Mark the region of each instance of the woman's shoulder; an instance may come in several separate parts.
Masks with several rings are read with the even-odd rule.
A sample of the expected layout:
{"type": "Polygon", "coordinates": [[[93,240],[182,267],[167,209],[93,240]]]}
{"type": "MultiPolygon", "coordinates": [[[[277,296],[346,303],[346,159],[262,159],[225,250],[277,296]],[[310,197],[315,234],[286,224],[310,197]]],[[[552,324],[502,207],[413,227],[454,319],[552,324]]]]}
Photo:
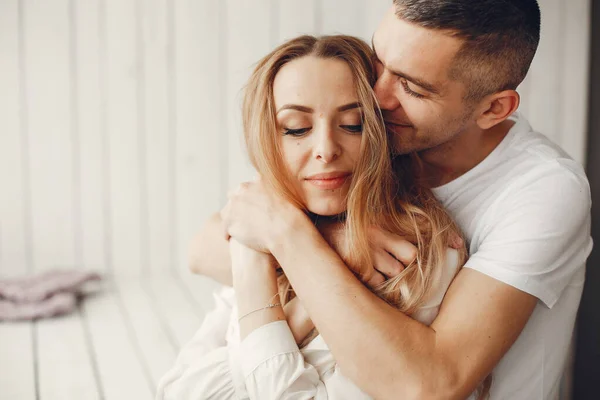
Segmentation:
{"type": "Polygon", "coordinates": [[[413,319],[414,318],[427,325],[431,324],[437,315],[440,306],[446,293],[454,278],[462,266],[460,253],[458,250],[451,248],[447,248],[445,260],[437,275],[435,283],[432,290],[432,293],[422,306],[413,314],[413,319]]]}

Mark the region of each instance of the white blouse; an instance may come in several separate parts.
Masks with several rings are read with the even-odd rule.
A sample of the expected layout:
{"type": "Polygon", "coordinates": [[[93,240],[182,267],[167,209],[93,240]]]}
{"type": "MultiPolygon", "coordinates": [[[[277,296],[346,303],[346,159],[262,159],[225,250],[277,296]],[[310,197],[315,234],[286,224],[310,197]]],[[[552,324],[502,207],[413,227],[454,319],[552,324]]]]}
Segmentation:
{"type": "MultiPolygon", "coordinates": [[[[320,334],[302,349],[299,348],[286,321],[273,322],[256,329],[240,342],[239,327],[234,289],[226,287],[215,293],[216,308],[208,314],[192,340],[183,347],[174,366],[159,382],[156,400],[236,400],[241,399],[264,400],[274,399],[283,400],[366,400],[372,399],[341,373],[327,345],[320,334]]],[[[458,269],[458,252],[449,249],[446,265],[443,269],[435,293],[412,317],[427,325],[431,324],[437,315],[443,298],[458,269]]]]}

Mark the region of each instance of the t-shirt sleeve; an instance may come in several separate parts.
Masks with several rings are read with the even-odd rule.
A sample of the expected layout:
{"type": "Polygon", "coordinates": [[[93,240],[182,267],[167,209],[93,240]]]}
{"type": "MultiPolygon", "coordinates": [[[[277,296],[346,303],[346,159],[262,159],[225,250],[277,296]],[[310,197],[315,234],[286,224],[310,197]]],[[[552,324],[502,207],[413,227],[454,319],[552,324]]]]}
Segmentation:
{"type": "Polygon", "coordinates": [[[468,260],[465,267],[476,270],[537,297],[548,307],[552,308],[576,272],[585,265],[585,261],[591,250],[592,242],[590,235],[590,209],[591,205],[589,185],[583,173],[554,160],[525,174],[504,191],[482,217],[484,221],[482,231],[478,233],[478,249],[468,260]]]}

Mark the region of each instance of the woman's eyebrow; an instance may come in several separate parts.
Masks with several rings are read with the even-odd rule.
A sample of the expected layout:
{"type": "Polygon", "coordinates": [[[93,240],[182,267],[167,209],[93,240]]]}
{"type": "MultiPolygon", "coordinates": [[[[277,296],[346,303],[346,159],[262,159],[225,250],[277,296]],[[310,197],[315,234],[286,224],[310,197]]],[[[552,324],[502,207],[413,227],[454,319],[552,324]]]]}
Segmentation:
{"type": "Polygon", "coordinates": [[[276,113],[278,113],[284,110],[295,110],[307,113],[311,113],[315,111],[311,108],[304,106],[293,104],[286,104],[279,108],[276,113]]]}
{"type": "Polygon", "coordinates": [[[354,102],[338,107],[337,110],[339,112],[345,111],[349,110],[362,107],[360,103],[358,102],[354,102]]]}
{"type": "MultiPolygon", "coordinates": [[[[293,104],[285,104],[278,109],[276,113],[286,110],[296,110],[302,112],[309,113],[313,113],[314,111],[312,108],[304,106],[293,104]]],[[[358,102],[352,102],[341,106],[336,109],[336,111],[341,112],[361,107],[361,104],[358,102]]]]}

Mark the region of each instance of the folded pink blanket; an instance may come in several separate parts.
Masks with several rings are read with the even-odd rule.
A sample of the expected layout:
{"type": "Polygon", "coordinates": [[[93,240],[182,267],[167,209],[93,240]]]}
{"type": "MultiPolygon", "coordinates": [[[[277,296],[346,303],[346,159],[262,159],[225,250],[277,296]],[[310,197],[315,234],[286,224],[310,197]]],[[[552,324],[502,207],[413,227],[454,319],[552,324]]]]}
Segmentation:
{"type": "Polygon", "coordinates": [[[101,280],[100,275],[94,272],[75,270],[51,270],[34,276],[12,279],[0,280],[0,320],[28,320],[65,314],[75,309],[78,299],[83,293],[84,286],[87,282],[101,280]]]}

